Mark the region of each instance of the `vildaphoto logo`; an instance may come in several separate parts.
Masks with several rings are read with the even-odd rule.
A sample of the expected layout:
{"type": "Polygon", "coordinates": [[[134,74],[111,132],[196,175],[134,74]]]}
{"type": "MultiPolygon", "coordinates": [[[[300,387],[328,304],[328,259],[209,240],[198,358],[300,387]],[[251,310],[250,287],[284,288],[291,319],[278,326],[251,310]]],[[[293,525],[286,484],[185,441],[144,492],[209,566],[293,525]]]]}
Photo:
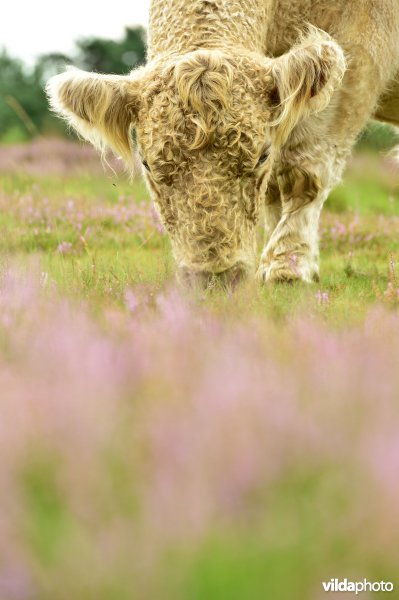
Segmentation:
{"type": "Polygon", "coordinates": [[[332,579],[327,582],[322,582],[323,587],[325,592],[355,592],[356,595],[366,591],[381,592],[391,592],[395,589],[393,583],[381,581],[379,582],[370,582],[365,579],[360,582],[353,582],[345,578],[344,580],[332,579]]]}

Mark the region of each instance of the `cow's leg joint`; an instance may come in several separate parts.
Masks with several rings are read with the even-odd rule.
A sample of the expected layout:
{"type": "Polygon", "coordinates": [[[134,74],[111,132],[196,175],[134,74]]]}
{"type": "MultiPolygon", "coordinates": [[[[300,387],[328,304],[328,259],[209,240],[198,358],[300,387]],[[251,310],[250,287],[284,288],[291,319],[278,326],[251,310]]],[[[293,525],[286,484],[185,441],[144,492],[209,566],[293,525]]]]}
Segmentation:
{"type": "Polygon", "coordinates": [[[318,224],[321,210],[328,193],[327,187],[322,184],[318,176],[301,168],[291,167],[286,167],[278,173],[278,180],[282,203],[282,213],[281,218],[263,251],[257,277],[264,282],[270,282],[302,280],[309,283],[319,279],[319,273],[318,224]]]}

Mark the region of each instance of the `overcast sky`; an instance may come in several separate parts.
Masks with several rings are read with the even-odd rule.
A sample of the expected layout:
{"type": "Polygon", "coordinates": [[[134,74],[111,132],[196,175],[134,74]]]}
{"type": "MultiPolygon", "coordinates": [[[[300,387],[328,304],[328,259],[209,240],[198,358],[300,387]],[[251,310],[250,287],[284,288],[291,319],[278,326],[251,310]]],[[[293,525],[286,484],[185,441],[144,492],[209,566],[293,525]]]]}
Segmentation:
{"type": "Polygon", "coordinates": [[[115,38],[122,37],[125,25],[147,25],[148,13],[150,0],[69,0],[65,2],[53,0],[9,0],[3,8],[0,23],[0,48],[5,47],[11,55],[21,57],[31,65],[39,54],[55,51],[69,53],[72,49],[76,38],[94,36],[115,38]]]}

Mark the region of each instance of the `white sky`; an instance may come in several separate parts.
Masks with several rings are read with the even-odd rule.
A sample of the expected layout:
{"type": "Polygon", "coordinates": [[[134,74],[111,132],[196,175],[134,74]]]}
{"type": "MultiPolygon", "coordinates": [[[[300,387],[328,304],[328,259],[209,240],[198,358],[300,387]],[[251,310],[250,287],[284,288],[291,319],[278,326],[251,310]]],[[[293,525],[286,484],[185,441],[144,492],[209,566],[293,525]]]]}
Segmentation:
{"type": "Polygon", "coordinates": [[[39,54],[55,51],[68,53],[72,50],[76,39],[91,36],[115,38],[121,37],[125,26],[132,25],[147,25],[150,0],[9,0],[3,8],[0,23],[0,48],[5,47],[12,56],[17,56],[24,59],[28,64],[32,64],[39,54]]]}

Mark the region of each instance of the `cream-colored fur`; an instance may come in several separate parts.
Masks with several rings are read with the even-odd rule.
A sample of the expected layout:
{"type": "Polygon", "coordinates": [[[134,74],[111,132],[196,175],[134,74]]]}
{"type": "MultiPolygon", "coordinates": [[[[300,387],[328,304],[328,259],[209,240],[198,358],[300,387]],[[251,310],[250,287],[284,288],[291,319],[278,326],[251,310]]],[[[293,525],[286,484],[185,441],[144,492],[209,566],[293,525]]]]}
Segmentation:
{"type": "Polygon", "coordinates": [[[373,116],[397,124],[399,117],[399,0],[188,0],[153,0],[150,13],[148,65],[126,77],[91,74],[73,70],[51,79],[47,88],[53,109],[65,117],[78,132],[101,149],[108,145],[129,163],[133,152],[131,128],[135,128],[135,136],[145,168],[147,181],[170,237],[181,278],[206,285],[216,273],[233,282],[255,271],[256,249],[256,227],[265,206],[268,238],[257,274],[261,281],[301,279],[310,281],[318,276],[318,223],[322,206],[331,188],[340,180],[349,152],[366,121],[373,116]]]}
{"type": "Polygon", "coordinates": [[[399,72],[396,76],[380,99],[376,112],[374,113],[374,117],[379,120],[399,126],[399,72]]]}

